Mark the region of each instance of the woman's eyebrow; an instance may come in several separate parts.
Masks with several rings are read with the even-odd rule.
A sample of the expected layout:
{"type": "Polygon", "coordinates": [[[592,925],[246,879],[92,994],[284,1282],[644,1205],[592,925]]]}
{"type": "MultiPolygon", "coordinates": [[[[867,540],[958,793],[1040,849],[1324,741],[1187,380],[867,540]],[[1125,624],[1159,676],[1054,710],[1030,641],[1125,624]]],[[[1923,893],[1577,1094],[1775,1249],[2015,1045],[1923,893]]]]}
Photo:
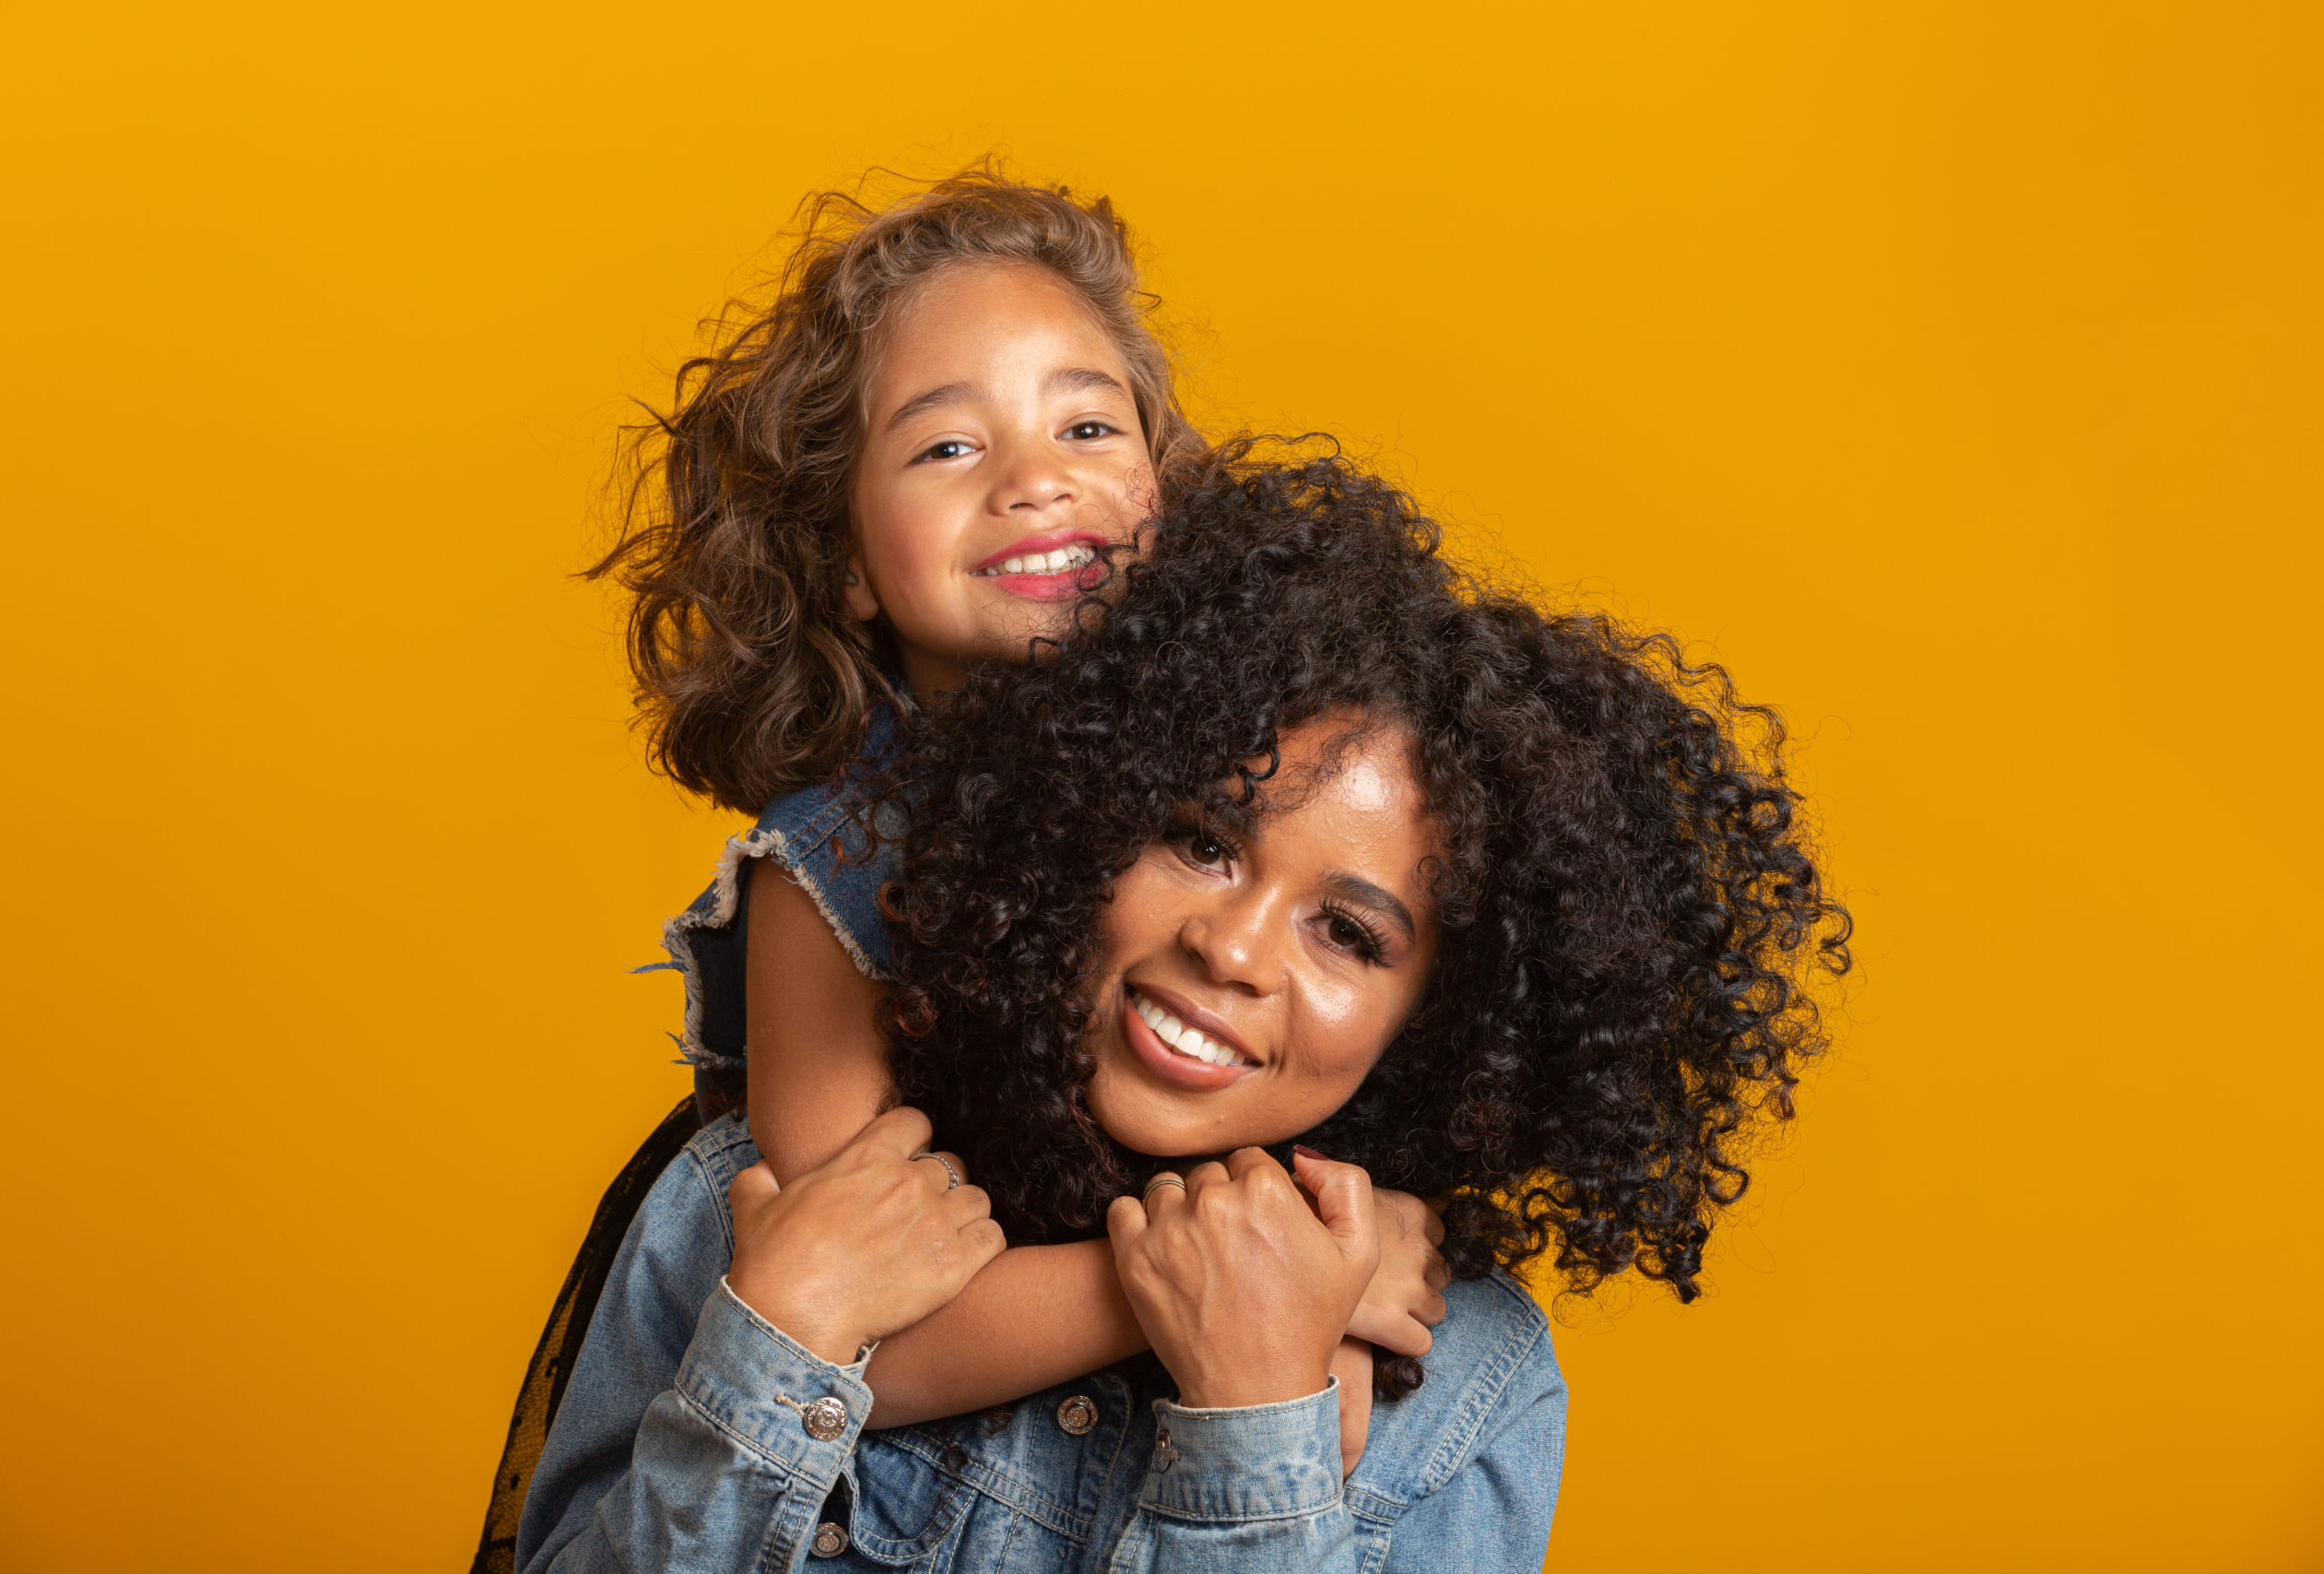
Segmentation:
{"type": "Polygon", "coordinates": [[[1371,882],[1344,871],[1332,871],[1322,882],[1329,891],[1385,914],[1400,929],[1408,941],[1417,939],[1416,924],[1407,905],[1393,894],[1371,882]]]}

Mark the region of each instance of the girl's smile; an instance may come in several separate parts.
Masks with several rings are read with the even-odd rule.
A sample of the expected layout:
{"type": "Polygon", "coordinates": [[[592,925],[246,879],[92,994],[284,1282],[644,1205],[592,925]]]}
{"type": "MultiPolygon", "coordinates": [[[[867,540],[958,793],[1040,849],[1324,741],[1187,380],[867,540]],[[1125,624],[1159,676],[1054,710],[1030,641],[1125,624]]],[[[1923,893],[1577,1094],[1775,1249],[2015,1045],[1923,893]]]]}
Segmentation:
{"type": "Polygon", "coordinates": [[[1433,822],[1408,760],[1412,742],[1401,728],[1343,713],[1315,719],[1282,735],[1280,769],[1265,786],[1256,815],[1233,835],[1188,825],[1152,844],[1117,881],[1102,921],[1108,967],[1099,983],[1091,1046],[1091,1113],[1112,1136],[1136,1152],[1167,1157],[1278,1142],[1313,1129],[1351,1097],[1422,997],[1438,943],[1423,870],[1436,849],[1433,822]]]}
{"type": "Polygon", "coordinates": [[[1037,600],[1056,600],[1078,595],[1096,575],[1091,571],[1101,561],[1097,548],[1107,543],[1104,538],[1091,529],[1070,529],[1030,537],[1001,549],[972,571],[973,577],[991,580],[996,590],[1037,600]]]}

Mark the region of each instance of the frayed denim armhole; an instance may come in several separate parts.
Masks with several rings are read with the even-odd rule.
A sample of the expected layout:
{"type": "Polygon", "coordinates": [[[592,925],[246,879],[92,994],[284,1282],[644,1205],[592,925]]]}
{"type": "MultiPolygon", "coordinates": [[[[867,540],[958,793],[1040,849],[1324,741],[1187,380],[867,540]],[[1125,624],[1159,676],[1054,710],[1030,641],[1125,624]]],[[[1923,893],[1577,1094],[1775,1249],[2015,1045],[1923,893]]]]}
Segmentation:
{"type": "MultiPolygon", "coordinates": [[[[894,873],[891,817],[882,817],[882,839],[875,843],[866,833],[859,815],[861,774],[853,768],[842,778],[784,795],[770,804],[751,831],[728,840],[709,888],[663,927],[663,947],[672,960],[637,971],[676,970],[685,982],[683,1031],[674,1036],[683,1062],[712,1072],[743,1069],[741,931],[737,927],[749,865],[761,858],[773,861],[808,894],[858,970],[870,980],[885,979],[890,941],[878,904],[879,888],[894,873]]],[[[890,746],[893,728],[883,717],[867,737],[864,760],[877,765],[890,746]]]]}

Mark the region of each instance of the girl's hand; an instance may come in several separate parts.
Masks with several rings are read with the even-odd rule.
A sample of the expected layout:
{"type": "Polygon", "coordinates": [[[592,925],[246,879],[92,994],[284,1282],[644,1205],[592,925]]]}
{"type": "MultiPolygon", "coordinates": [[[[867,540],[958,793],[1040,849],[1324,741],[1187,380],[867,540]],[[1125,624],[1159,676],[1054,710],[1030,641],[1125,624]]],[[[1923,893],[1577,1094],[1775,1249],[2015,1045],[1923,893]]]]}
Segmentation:
{"type": "Polygon", "coordinates": [[[726,1281],[736,1296],[796,1343],[833,1365],[852,1362],[862,1346],[915,1323],[949,1300],[1005,1246],[1002,1230],[989,1216],[989,1199],[979,1187],[951,1184],[961,1162],[951,1154],[922,1156],[932,1130],[926,1118],[915,1109],[895,1108],[875,1118],[827,1162],[780,1188],[763,1160],[736,1177],[728,1190],[735,1228],[735,1255],[726,1281]]]}
{"type": "Polygon", "coordinates": [[[1369,1177],[1359,1167],[1297,1154],[1298,1183],[1261,1150],[1247,1148],[1187,1172],[1184,1186],[1151,1186],[1146,1199],[1118,1198],[1108,1212],[1108,1225],[1122,1285],[1150,1343],[1179,1386],[1181,1403],[1197,1408],[1244,1407],[1315,1395],[1326,1387],[1330,1361],[1380,1259],[1369,1177]],[[1315,1200],[1312,1212],[1301,1187],[1315,1200]]]}
{"type": "Polygon", "coordinates": [[[1348,1336],[1384,1347],[1395,1355],[1416,1358],[1426,1355],[1433,1346],[1432,1327],[1444,1320],[1447,1307],[1442,1292],[1450,1278],[1450,1271],[1438,1250],[1445,1231],[1434,1210],[1420,1198],[1402,1191],[1374,1188],[1372,1194],[1381,1244],[1380,1263],[1346,1330],[1348,1336]]]}
{"type": "Polygon", "coordinates": [[[1339,1431],[1343,1479],[1353,1472],[1364,1450],[1374,1396],[1374,1359],[1372,1344],[1353,1336],[1343,1338],[1330,1361],[1329,1371],[1339,1379],[1339,1431]]]}

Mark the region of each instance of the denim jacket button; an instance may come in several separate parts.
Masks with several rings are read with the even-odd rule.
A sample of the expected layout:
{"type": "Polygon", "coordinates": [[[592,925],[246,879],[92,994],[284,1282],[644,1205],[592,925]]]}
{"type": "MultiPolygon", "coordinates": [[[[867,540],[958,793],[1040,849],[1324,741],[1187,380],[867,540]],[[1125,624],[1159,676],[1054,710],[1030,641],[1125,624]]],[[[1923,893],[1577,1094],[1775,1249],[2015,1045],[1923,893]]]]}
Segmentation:
{"type": "Polygon", "coordinates": [[[813,1401],[800,1408],[804,1427],[809,1437],[819,1441],[828,1441],[837,1438],[845,1432],[849,1417],[844,1402],[837,1398],[829,1396],[813,1401]]]}
{"type": "Polygon", "coordinates": [[[1076,1437],[1086,1435],[1095,1425],[1099,1413],[1096,1404],[1086,1396],[1075,1395],[1062,1402],[1056,1412],[1056,1422],[1064,1432],[1076,1437]]]}
{"type": "Polygon", "coordinates": [[[812,1539],[811,1547],[813,1555],[820,1557],[836,1556],[846,1549],[847,1536],[843,1528],[834,1521],[826,1521],[818,1525],[812,1539]]]}

